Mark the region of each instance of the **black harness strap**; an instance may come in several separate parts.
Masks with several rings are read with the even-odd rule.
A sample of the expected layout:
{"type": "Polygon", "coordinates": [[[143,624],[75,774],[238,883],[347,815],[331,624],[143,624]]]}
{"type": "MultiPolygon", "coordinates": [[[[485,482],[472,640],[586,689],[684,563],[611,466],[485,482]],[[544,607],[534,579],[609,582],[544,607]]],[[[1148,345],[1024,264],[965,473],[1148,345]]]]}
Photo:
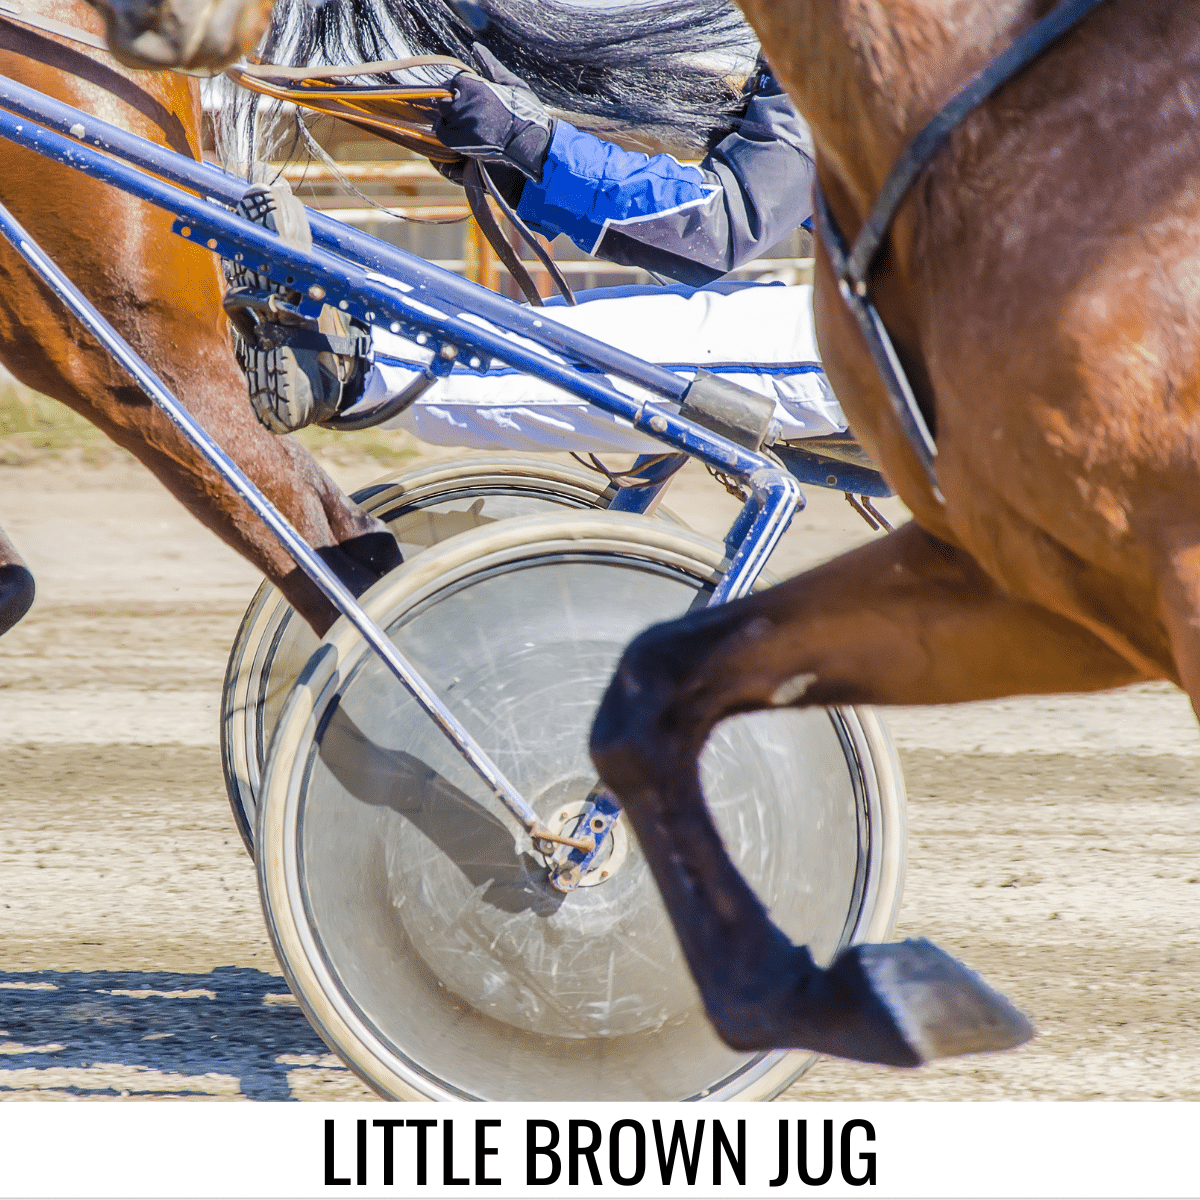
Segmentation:
{"type": "Polygon", "coordinates": [[[499,192],[484,163],[475,159],[467,159],[463,170],[463,185],[471,212],[485,236],[516,283],[532,306],[543,307],[543,302],[535,283],[518,256],[517,249],[508,241],[487,204],[486,196],[490,194],[506,217],[538,257],[568,304],[574,306],[577,302],[562,272],[525,224],[499,192]]]}
{"type": "Polygon", "coordinates": [[[869,275],[900,207],[913,184],[941,148],[947,138],[964,119],[1086,17],[1102,0],[1066,0],[1036,23],[987,66],[977,73],[913,140],[891,170],[873,210],[863,226],[852,248],[848,247],[818,182],[815,209],[818,228],[844,300],[856,317],[906,435],[939,499],[935,469],[936,445],[879,313],[869,299],[869,275]]]}
{"type": "Polygon", "coordinates": [[[500,228],[487,203],[487,191],[485,186],[486,168],[477,160],[468,158],[465,163],[462,183],[470,210],[485,237],[496,252],[498,257],[531,305],[537,307],[543,306],[543,302],[533,280],[500,228]]]}

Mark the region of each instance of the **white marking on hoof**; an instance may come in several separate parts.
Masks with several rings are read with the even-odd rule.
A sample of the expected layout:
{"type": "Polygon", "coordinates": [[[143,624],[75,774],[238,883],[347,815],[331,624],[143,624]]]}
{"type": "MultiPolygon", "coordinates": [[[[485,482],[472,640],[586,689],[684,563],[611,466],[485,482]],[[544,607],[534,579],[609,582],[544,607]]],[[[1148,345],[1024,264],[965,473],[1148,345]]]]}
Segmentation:
{"type": "Polygon", "coordinates": [[[771,705],[780,707],[787,706],[804,696],[812,684],[817,681],[817,675],[812,673],[803,673],[788,680],[775,689],[770,698],[771,705]]]}

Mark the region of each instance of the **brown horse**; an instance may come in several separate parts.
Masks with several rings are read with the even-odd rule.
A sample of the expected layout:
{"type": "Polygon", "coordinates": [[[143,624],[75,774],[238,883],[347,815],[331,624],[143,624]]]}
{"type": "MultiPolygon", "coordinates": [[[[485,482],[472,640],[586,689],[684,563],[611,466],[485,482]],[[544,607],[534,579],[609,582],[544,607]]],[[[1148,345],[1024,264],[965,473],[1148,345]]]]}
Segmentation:
{"type": "MultiPolygon", "coordinates": [[[[822,358],[855,432],[917,518],[913,524],[763,594],[649,630],[629,647],[595,722],[592,750],[603,777],[627,806],[719,1032],[737,1047],[805,1046],[869,1060],[901,1063],[1006,1044],[955,1011],[953,981],[922,985],[922,943],[880,961],[868,951],[824,973],[779,933],[731,865],[706,813],[695,763],[710,730],[727,715],[780,705],[943,704],[1029,693],[1081,692],[1168,678],[1200,702],[1200,273],[1199,8],[1166,0],[1110,0],[964,122],[908,195],[870,285],[938,444],[939,499],[902,434],[860,332],[820,251],[816,303],[822,358]]],[[[741,0],[775,67],[815,131],[821,183],[838,224],[853,241],[903,148],[968,79],[1055,5],[1039,0],[741,0]]]]}
{"type": "MultiPolygon", "coordinates": [[[[384,527],[347,500],[301,446],[272,436],[255,421],[246,400],[246,384],[234,357],[221,304],[223,281],[216,257],[170,233],[171,215],[8,142],[0,142],[0,199],[342,578],[357,593],[400,562],[397,546],[384,527]]],[[[81,329],[6,243],[0,243],[0,359],[24,383],[70,406],[139,458],[193,514],[274,581],[319,633],[329,626],[337,614],[266,530],[158,409],[81,329]]],[[[178,75],[126,71],[106,56],[0,20],[0,72],[183,154],[199,157],[199,100],[196,82],[178,75]]],[[[0,634],[21,618],[33,597],[32,580],[9,543],[0,534],[0,634]]],[[[102,30],[98,17],[82,3],[31,0],[28,9],[93,32],[102,30]]]]}

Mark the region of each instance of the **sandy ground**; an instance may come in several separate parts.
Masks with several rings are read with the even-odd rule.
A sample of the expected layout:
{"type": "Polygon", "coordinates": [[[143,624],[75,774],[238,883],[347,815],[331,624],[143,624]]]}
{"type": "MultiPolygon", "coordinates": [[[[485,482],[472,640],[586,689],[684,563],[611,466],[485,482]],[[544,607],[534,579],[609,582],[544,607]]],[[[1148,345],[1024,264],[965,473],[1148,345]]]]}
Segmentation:
{"type": "MultiPolygon", "coordinates": [[[[252,571],[196,524],[139,469],[120,462],[96,469],[62,462],[0,471],[1,522],[36,571],[40,595],[31,615],[0,646],[0,1098],[364,1098],[368,1092],[325,1050],[286,991],[262,925],[253,873],[227,812],[217,746],[217,703],[226,653],[257,579],[252,571]]],[[[1122,693],[889,714],[909,786],[909,870],[899,933],[928,935],[981,971],[1034,1017],[1041,1036],[1018,1052],[904,1073],[823,1061],[788,1094],[819,1099],[1200,1099],[1200,954],[1195,929],[1200,900],[1200,741],[1185,698],[1164,685],[1122,693]]],[[[871,535],[838,495],[815,492],[770,564],[786,575],[871,535]]],[[[715,532],[733,516],[733,502],[699,470],[675,485],[668,502],[693,524],[715,532]]],[[[380,472],[367,460],[335,469],[345,486],[358,486],[380,472]]]]}

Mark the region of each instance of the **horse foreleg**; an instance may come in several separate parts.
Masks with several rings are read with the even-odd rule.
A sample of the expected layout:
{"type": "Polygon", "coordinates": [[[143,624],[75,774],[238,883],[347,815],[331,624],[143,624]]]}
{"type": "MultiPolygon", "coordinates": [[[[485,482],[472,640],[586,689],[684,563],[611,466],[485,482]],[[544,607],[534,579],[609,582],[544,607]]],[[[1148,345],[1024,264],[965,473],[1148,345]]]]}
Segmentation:
{"type": "Polygon", "coordinates": [[[1156,524],[1151,544],[1156,561],[1160,618],[1165,629],[1181,687],[1188,693],[1194,710],[1200,719],[1200,530],[1188,523],[1181,528],[1169,520],[1162,520],[1156,524]]]}
{"type": "Polygon", "coordinates": [[[5,633],[19,622],[32,605],[35,594],[35,583],[32,575],[2,529],[0,529],[0,636],[5,633]]]}
{"type": "MultiPolygon", "coordinates": [[[[178,390],[191,412],[352,592],[359,595],[402,561],[398,544],[386,526],[350,501],[297,441],[269,434],[252,416],[237,369],[214,353],[209,356],[213,384],[186,379],[178,390]]],[[[319,635],[324,633],[339,614],[262,523],[245,507],[179,429],[133,388],[111,379],[106,389],[99,381],[111,377],[111,364],[98,357],[90,362],[97,385],[61,396],[135,456],[207,527],[264,572],[319,635]]],[[[175,364],[164,364],[163,375],[171,381],[175,364]]]]}
{"type": "Polygon", "coordinates": [[[1032,1034],[1027,1020],[977,977],[927,942],[851,947],[824,970],[777,928],[731,862],[706,808],[696,763],[712,726],[731,714],[778,706],[949,703],[1020,693],[1095,690],[1133,682],[1143,676],[1094,635],[1065,619],[1007,596],[965,555],[911,525],[832,562],[758,595],[649,629],[628,647],[597,714],[590,748],[602,778],[621,800],[652,869],[711,1019],[724,1040],[742,1051],[788,1046],[891,1065],[915,1065],[936,1057],[1009,1048],[1032,1034]]]}

